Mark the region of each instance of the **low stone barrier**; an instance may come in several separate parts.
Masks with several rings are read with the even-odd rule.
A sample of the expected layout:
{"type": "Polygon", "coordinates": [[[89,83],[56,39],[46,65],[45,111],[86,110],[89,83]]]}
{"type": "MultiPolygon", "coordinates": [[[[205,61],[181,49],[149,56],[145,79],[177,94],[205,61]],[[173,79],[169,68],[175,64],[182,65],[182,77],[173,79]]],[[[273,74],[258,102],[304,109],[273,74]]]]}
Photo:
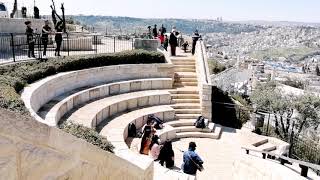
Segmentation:
{"type": "Polygon", "coordinates": [[[126,65],[108,66],[88,69],[77,71],[67,72],[48,77],[30,85],[25,88],[22,94],[22,98],[27,108],[33,117],[40,122],[53,126],[55,124],[51,124],[43,120],[37,113],[40,108],[45,104],[55,97],[59,96],[72,90],[83,87],[109,83],[115,81],[129,80],[133,79],[146,78],[173,78],[173,65],[168,63],[164,64],[144,64],[126,65]]]}
{"type": "Polygon", "coordinates": [[[157,50],[160,46],[160,40],[156,39],[143,39],[137,38],[136,40],[135,38],[134,45],[135,49],[142,49],[150,51],[157,51],[157,50]]]}

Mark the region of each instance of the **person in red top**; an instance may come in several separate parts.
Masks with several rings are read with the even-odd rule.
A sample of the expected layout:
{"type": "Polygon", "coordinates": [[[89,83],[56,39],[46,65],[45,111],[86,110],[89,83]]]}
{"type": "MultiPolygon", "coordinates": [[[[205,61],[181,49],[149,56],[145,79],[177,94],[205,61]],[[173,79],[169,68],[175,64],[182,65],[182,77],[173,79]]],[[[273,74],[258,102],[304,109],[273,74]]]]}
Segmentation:
{"type": "Polygon", "coordinates": [[[165,38],[163,33],[159,34],[161,35],[158,35],[159,40],[160,38],[161,46],[164,42],[165,38]]]}

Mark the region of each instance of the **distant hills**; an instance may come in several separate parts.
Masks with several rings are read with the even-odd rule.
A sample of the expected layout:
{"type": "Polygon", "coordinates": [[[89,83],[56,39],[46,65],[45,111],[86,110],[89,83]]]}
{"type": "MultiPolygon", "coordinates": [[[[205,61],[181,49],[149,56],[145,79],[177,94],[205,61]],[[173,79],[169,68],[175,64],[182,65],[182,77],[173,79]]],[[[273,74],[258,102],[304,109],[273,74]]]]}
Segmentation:
{"type": "Polygon", "coordinates": [[[156,24],[158,25],[158,29],[163,24],[169,32],[174,25],[177,29],[179,31],[186,34],[192,34],[197,28],[201,34],[217,32],[224,32],[228,33],[237,34],[243,32],[251,32],[265,28],[260,25],[237,23],[223,22],[219,22],[215,20],[208,20],[186,19],[149,19],[126,17],[104,16],[93,16],[73,15],[68,17],[80,22],[81,24],[90,26],[95,28],[95,31],[111,33],[123,34],[140,33],[147,32],[147,27],[156,24]]]}

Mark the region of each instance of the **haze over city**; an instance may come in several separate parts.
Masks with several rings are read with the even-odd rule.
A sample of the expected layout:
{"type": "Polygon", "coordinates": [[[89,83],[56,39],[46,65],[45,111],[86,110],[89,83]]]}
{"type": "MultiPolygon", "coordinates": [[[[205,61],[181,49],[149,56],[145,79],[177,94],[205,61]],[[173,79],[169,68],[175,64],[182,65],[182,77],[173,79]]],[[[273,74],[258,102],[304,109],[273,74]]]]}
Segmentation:
{"type": "MultiPolygon", "coordinates": [[[[156,2],[152,2],[148,0],[138,0],[134,1],[128,0],[116,0],[107,1],[99,0],[83,1],[65,0],[57,0],[55,4],[65,3],[66,13],[70,15],[79,15],[77,14],[91,15],[124,16],[144,18],[181,18],[204,19],[214,19],[217,17],[223,17],[224,20],[235,21],[260,20],[273,21],[285,21],[308,22],[320,22],[320,13],[317,8],[320,7],[320,1],[316,0],[300,1],[302,0],[284,0],[280,1],[276,0],[261,1],[247,0],[211,0],[191,1],[177,0],[173,1],[169,0],[163,0],[156,2]]],[[[41,14],[50,14],[51,9],[50,8],[51,0],[39,0],[35,2],[39,8],[41,14]]],[[[33,0],[23,0],[18,2],[18,7],[25,6],[29,9],[33,9],[33,0]]],[[[11,12],[13,1],[5,0],[4,2],[9,5],[9,10],[11,12]]]]}

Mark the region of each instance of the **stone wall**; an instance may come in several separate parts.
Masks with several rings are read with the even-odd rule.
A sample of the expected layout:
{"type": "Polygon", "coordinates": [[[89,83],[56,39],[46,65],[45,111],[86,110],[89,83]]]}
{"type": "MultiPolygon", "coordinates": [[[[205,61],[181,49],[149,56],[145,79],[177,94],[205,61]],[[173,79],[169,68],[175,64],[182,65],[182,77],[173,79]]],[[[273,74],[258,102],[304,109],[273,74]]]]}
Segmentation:
{"type": "Polygon", "coordinates": [[[208,63],[206,53],[206,49],[202,40],[197,42],[196,47],[196,55],[195,53],[196,61],[196,69],[198,80],[199,93],[200,97],[200,102],[202,110],[202,115],[210,121],[212,120],[212,87],[208,65],[208,63]]]}
{"type": "Polygon", "coordinates": [[[37,113],[39,109],[53,98],[78,88],[117,81],[130,80],[134,79],[149,78],[162,78],[173,77],[173,65],[169,63],[165,63],[161,64],[144,64],[126,65],[108,66],[88,69],[77,71],[67,72],[48,77],[30,85],[25,88],[22,94],[22,98],[27,108],[33,117],[40,122],[44,123],[50,126],[55,126],[55,124],[51,124],[43,120],[37,113]]]}
{"type": "Polygon", "coordinates": [[[36,121],[30,117],[27,117],[0,109],[0,179],[4,180],[15,179],[34,180],[39,179],[84,180],[90,179],[105,180],[148,180],[153,179],[153,162],[137,165],[130,162],[111,153],[102,150],[84,141],[64,132],[59,129],[45,125],[36,121]]]}
{"type": "Polygon", "coordinates": [[[142,49],[150,51],[157,51],[158,47],[160,47],[160,40],[156,39],[141,39],[137,38],[136,40],[135,38],[134,45],[135,49],[142,49]]]}

